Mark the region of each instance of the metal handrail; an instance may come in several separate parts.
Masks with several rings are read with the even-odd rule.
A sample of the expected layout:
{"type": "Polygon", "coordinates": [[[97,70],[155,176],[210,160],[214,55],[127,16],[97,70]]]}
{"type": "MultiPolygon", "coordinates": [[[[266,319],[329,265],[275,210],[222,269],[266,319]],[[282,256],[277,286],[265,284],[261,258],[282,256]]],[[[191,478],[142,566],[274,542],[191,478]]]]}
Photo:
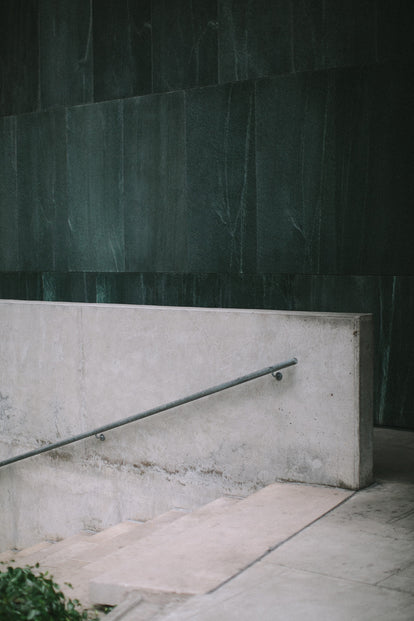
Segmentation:
{"type": "Polygon", "coordinates": [[[122,426],[154,415],[165,411],[194,401],[263,376],[272,373],[276,379],[280,380],[282,377],[280,370],[297,364],[297,358],[291,359],[224,383],[204,390],[185,397],[140,413],[74,436],[33,450],[7,459],[0,462],[0,467],[44,453],[87,438],[92,436],[96,436],[100,439],[105,440],[103,433],[122,426]]]}

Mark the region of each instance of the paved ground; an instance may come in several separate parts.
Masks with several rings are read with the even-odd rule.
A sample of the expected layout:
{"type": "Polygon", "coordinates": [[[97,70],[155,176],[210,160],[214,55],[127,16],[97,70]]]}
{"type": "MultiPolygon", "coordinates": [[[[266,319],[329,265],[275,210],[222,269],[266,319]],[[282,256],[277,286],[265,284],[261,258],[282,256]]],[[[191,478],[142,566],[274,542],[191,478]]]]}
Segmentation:
{"type": "Polygon", "coordinates": [[[171,613],[153,617],[167,621],[294,621],[299,620],[314,621],[414,621],[414,433],[382,429],[376,429],[375,434],[375,485],[357,493],[343,504],[281,545],[265,557],[212,593],[192,598],[171,613]]]}

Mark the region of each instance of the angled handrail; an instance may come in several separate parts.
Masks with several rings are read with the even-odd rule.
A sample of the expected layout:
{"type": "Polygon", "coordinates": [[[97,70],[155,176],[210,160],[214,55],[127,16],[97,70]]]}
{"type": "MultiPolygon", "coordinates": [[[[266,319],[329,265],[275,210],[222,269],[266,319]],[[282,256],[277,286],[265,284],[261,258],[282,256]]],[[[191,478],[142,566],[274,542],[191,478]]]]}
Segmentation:
{"type": "MultiPolygon", "coordinates": [[[[271,373],[278,379],[281,379],[281,374],[277,373],[283,369],[297,364],[298,360],[293,358],[288,360],[227,382],[214,386],[180,399],[162,405],[97,428],[33,450],[4,460],[0,462],[0,468],[7,465],[50,451],[92,436],[101,436],[105,432],[125,425],[177,407],[211,395],[271,373]]],[[[98,439],[104,439],[103,436],[98,439]]]]}

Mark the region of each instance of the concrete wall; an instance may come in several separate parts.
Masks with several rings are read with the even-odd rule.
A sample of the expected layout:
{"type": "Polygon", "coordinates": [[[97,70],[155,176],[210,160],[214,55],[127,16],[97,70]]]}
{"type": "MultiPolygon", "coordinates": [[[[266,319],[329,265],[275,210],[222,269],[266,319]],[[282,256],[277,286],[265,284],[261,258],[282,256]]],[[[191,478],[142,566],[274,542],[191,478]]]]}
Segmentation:
{"type": "Polygon", "coordinates": [[[311,313],[4,301],[0,302],[0,459],[122,418],[296,356],[299,364],[286,370],[280,383],[270,375],[205,399],[107,433],[105,443],[94,438],[0,469],[0,548],[25,545],[42,538],[63,536],[87,528],[97,529],[126,518],[145,519],[173,507],[191,508],[225,493],[244,494],[278,479],[356,488],[372,481],[372,318],[367,315],[311,313]]]}

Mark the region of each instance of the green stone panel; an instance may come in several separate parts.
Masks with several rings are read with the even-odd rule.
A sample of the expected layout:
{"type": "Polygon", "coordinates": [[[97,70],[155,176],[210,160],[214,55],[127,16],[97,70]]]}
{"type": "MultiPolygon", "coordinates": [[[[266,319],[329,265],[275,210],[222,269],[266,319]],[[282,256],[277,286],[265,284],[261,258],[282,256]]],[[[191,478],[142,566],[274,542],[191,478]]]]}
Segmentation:
{"type": "Polygon", "coordinates": [[[376,0],[377,22],[377,39],[378,43],[377,50],[378,60],[381,61],[387,60],[414,61],[414,5],[412,0],[376,0]]]}
{"type": "Polygon", "coordinates": [[[42,278],[40,273],[30,272],[0,272],[0,299],[29,300],[43,300],[42,278]]]}
{"type": "Polygon", "coordinates": [[[414,211],[412,206],[414,193],[414,157],[413,153],[414,131],[414,63],[388,63],[366,70],[364,85],[368,94],[366,101],[366,108],[363,112],[368,124],[369,148],[367,152],[368,160],[366,170],[367,180],[363,206],[367,214],[364,241],[366,248],[366,255],[362,254],[360,272],[405,275],[414,275],[414,211]]]}
{"type": "Polygon", "coordinates": [[[184,277],[179,274],[145,273],[125,273],[123,274],[103,274],[98,276],[97,283],[97,301],[107,303],[116,303],[175,306],[186,306],[186,300],[184,299],[183,282],[184,277]]]}
{"type": "Polygon", "coordinates": [[[219,83],[312,70],[366,65],[389,60],[412,61],[414,57],[414,8],[411,0],[290,0],[219,0],[219,83]]]}
{"type": "Polygon", "coordinates": [[[219,56],[218,60],[219,72],[219,82],[223,83],[289,72],[294,69],[292,55],[292,27],[291,2],[287,0],[274,0],[270,2],[266,0],[222,0],[218,2],[219,10],[219,56]]]}
{"type": "Polygon", "coordinates": [[[414,105],[413,71],[411,66],[387,64],[369,68],[337,70],[283,76],[257,82],[257,131],[258,271],[280,273],[411,274],[414,261],[414,247],[410,238],[414,216],[408,204],[414,190],[413,160],[411,146],[414,135],[414,119],[411,111],[414,105]]]}
{"type": "Polygon", "coordinates": [[[4,117],[0,119],[0,270],[19,270],[18,241],[18,218],[17,195],[17,163],[16,140],[16,117],[4,117]]]}
{"type": "Polygon", "coordinates": [[[187,271],[187,215],[185,201],[185,142],[184,95],[182,92],[143,97],[124,101],[124,198],[126,263],[127,271],[187,271]]]}
{"type": "Polygon", "coordinates": [[[21,269],[37,271],[48,270],[64,270],[67,266],[67,211],[66,170],[65,113],[63,109],[56,109],[45,112],[17,116],[17,182],[18,204],[19,265],[21,269]]]}
{"type": "MultiPolygon", "coordinates": [[[[321,251],[332,260],[332,249],[336,247],[335,240],[327,246],[323,245],[324,228],[335,236],[335,218],[332,211],[335,207],[335,162],[331,153],[335,151],[335,75],[326,72],[284,76],[257,82],[256,117],[256,143],[258,255],[258,271],[281,273],[319,272],[321,268],[321,251]]],[[[332,264],[330,269],[335,270],[337,265],[332,264]]]]}
{"type": "Polygon", "coordinates": [[[67,157],[69,242],[68,259],[69,271],[123,271],[125,266],[124,251],[124,223],[121,197],[123,185],[122,142],[122,105],[120,101],[69,108],[67,112],[67,157]]]}
{"type": "Polygon", "coordinates": [[[151,305],[155,304],[154,299],[154,280],[157,275],[144,273],[139,274],[131,273],[107,273],[97,275],[96,290],[96,299],[97,303],[128,304],[151,305]]]}
{"type": "Polygon", "coordinates": [[[48,301],[81,302],[92,303],[96,302],[96,275],[92,273],[78,273],[70,272],[50,273],[46,272],[42,274],[43,296],[43,300],[48,301]]]}
{"type": "Polygon", "coordinates": [[[92,25],[92,0],[41,0],[39,6],[40,88],[41,108],[46,108],[58,105],[70,105],[86,103],[93,100],[93,74],[92,25]]]}
{"type": "Polygon", "coordinates": [[[93,0],[93,52],[94,74],[94,95],[95,101],[99,101],[140,95],[152,92],[151,39],[151,0],[93,0]]]}
{"type": "Polygon", "coordinates": [[[130,273],[112,274],[98,274],[97,279],[97,302],[104,303],[138,304],[151,305],[209,307],[225,307],[229,288],[229,277],[224,275],[210,274],[137,273],[130,273]]]}
{"type": "Polygon", "coordinates": [[[377,318],[377,338],[379,358],[377,377],[377,400],[378,406],[377,415],[379,424],[414,429],[414,384],[412,380],[414,373],[414,325],[412,319],[414,315],[414,277],[382,277],[378,286],[379,292],[377,318]]]}
{"type": "Polygon", "coordinates": [[[187,183],[187,204],[189,223],[189,266],[191,272],[200,273],[204,272],[235,273],[254,272],[256,267],[256,210],[254,82],[243,82],[222,86],[190,90],[186,96],[187,183]]]}
{"type": "Polygon", "coordinates": [[[38,0],[1,0],[0,8],[0,116],[17,114],[38,110],[38,90],[39,68],[38,61],[39,53],[38,30],[38,0]]]}
{"type": "Polygon", "coordinates": [[[291,11],[292,70],[299,71],[363,65],[377,61],[378,41],[378,16],[376,4],[376,0],[315,0],[300,0],[289,3],[291,11]]]}
{"type": "Polygon", "coordinates": [[[207,85],[217,83],[217,0],[152,0],[152,28],[153,92],[162,92],[207,85]]]}

